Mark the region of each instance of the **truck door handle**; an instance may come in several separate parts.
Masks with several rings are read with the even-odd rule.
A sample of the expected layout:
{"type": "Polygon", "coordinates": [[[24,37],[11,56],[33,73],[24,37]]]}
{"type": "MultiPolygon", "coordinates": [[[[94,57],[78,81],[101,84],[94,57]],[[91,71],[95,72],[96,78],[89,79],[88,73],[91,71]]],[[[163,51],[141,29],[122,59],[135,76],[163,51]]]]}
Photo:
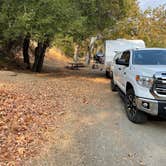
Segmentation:
{"type": "Polygon", "coordinates": [[[124,75],[126,75],[126,72],[124,72],[124,75]]]}
{"type": "Polygon", "coordinates": [[[120,67],[119,70],[122,70],[120,67]]]}

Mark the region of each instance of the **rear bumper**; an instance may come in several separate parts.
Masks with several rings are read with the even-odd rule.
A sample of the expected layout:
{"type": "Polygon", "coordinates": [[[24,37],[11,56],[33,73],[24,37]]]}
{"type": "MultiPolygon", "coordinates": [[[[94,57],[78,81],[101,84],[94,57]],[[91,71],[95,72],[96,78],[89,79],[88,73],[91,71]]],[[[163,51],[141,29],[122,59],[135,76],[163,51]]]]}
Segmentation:
{"type": "Polygon", "coordinates": [[[148,99],[137,97],[136,100],[137,108],[142,111],[152,115],[155,116],[159,116],[166,117],[166,101],[154,100],[148,99]]]}

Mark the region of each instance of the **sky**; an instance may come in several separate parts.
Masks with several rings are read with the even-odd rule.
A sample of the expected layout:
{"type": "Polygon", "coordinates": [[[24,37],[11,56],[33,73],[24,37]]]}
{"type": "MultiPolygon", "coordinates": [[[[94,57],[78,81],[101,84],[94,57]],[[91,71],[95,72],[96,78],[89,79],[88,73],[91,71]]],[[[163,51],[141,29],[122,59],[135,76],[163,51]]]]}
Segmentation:
{"type": "Polygon", "coordinates": [[[153,7],[151,8],[158,7],[159,5],[166,4],[166,0],[137,0],[140,2],[140,6],[142,10],[144,10],[148,8],[149,7],[153,7]]]}

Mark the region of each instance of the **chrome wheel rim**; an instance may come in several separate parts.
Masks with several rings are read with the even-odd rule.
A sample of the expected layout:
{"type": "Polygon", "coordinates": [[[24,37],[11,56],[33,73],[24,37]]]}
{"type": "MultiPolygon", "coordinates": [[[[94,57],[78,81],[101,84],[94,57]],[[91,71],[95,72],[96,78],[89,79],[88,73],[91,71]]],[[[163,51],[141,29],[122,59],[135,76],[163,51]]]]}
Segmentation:
{"type": "Polygon", "coordinates": [[[131,94],[130,94],[128,95],[127,96],[127,111],[130,117],[133,118],[136,114],[137,110],[135,96],[131,94]]]}

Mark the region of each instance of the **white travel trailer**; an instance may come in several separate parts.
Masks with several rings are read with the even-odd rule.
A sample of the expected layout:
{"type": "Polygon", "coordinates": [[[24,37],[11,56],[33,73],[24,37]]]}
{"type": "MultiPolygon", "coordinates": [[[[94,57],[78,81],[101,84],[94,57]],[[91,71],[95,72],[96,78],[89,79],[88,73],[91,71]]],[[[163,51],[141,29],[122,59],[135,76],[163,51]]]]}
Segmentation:
{"type": "Polygon", "coordinates": [[[121,52],[122,52],[128,49],[145,48],[145,42],[142,40],[130,40],[122,39],[119,39],[115,40],[107,40],[105,43],[105,60],[106,76],[109,77],[110,77],[111,70],[111,66],[113,59],[116,54],[116,53],[121,52]]]}

